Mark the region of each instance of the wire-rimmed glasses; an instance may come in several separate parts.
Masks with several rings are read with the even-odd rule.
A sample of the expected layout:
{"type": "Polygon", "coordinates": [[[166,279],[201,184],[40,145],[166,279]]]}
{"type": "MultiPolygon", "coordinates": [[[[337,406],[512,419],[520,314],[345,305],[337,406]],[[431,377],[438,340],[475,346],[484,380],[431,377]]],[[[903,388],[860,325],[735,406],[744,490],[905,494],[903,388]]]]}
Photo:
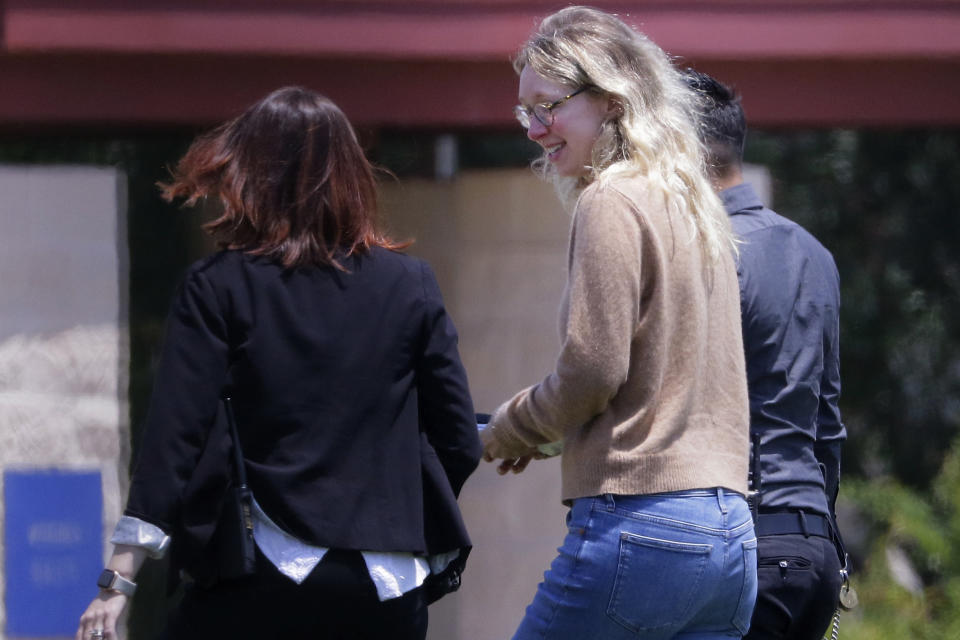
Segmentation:
{"type": "Polygon", "coordinates": [[[514,114],[521,126],[525,129],[529,129],[531,122],[531,115],[545,127],[550,127],[554,121],[554,115],[553,110],[575,96],[581,93],[589,88],[589,86],[583,86],[575,91],[551,103],[543,103],[535,104],[531,109],[521,105],[514,106],[514,114]]]}

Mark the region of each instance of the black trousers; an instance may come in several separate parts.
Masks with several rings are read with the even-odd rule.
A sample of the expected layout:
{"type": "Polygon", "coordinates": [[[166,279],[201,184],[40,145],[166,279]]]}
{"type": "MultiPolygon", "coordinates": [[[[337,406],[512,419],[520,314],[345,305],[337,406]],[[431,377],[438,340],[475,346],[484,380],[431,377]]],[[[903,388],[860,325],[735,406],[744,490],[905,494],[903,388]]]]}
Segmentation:
{"type": "Polygon", "coordinates": [[[416,589],[397,599],[380,602],[362,557],[358,551],[330,550],[304,582],[299,585],[280,573],[258,550],[257,576],[221,582],[210,588],[189,587],[160,638],[164,640],[178,640],[222,638],[260,640],[354,640],[375,639],[424,640],[427,628],[427,607],[422,598],[421,589],[416,589]]]}
{"type": "Polygon", "coordinates": [[[758,536],[758,594],[749,632],[744,640],[821,640],[837,607],[841,585],[840,560],[833,541],[823,537],[797,534],[758,536]]]}

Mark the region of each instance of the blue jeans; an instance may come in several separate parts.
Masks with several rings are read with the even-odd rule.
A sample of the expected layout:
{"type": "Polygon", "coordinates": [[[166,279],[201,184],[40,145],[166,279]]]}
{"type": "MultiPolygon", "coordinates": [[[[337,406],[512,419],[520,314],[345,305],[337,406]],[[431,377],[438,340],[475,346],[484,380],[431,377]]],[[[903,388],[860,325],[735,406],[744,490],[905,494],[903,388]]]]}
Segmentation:
{"type": "Polygon", "coordinates": [[[608,495],[576,499],[567,517],[568,533],[515,635],[514,640],[550,639],[555,640],[624,639],[628,638],[702,640],[741,637],[747,632],[757,593],[757,541],[748,507],[742,495],[720,489],[631,496],[608,495]]]}

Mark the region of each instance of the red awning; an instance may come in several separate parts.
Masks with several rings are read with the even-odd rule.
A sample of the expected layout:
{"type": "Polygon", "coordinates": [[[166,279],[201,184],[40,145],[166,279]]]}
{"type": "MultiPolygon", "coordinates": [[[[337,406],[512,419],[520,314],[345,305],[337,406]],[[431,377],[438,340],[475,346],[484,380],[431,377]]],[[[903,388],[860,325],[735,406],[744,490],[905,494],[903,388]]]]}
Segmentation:
{"type": "MultiPolygon", "coordinates": [[[[120,124],[205,123],[221,119],[279,84],[305,84],[330,95],[358,122],[374,125],[442,127],[511,125],[515,83],[508,59],[541,17],[559,5],[549,0],[351,0],[347,1],[251,0],[75,0],[69,4],[51,0],[8,0],[2,5],[3,35],[0,58],[0,125],[57,123],[120,124]]],[[[960,8],[958,0],[792,0],[678,0],[594,3],[622,15],[673,54],[739,87],[754,124],[785,125],[889,125],[960,124],[960,8]]]]}

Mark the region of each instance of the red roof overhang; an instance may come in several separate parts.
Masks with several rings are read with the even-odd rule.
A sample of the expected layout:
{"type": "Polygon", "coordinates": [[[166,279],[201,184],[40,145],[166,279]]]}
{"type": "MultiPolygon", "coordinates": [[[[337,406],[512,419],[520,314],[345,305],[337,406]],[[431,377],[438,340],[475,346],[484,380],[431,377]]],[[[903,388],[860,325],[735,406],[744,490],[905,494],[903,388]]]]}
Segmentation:
{"type": "MultiPolygon", "coordinates": [[[[300,0],[215,0],[169,1],[75,0],[71,2],[8,0],[2,5],[3,33],[0,51],[0,124],[203,124],[222,119],[276,86],[294,83],[310,86],[333,97],[358,124],[437,127],[511,126],[516,81],[508,64],[511,55],[541,17],[561,5],[543,0],[358,0],[335,2],[300,0]]],[[[754,125],[960,125],[960,1],[826,0],[678,0],[596,3],[635,24],[669,52],[739,87],[754,125]]]]}

